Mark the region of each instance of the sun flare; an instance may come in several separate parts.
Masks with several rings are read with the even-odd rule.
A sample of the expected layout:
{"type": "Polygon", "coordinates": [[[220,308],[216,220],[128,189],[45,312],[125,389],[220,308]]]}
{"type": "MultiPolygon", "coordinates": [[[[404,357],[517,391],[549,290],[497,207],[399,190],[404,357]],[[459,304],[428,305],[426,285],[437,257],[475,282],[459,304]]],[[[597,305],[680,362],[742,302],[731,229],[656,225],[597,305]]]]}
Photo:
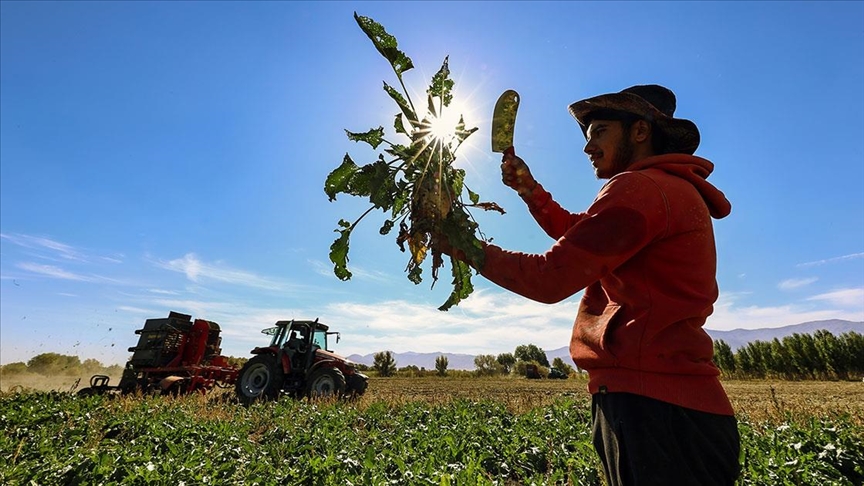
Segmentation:
{"type": "Polygon", "coordinates": [[[459,103],[451,102],[450,106],[442,107],[437,107],[438,114],[435,117],[431,112],[427,113],[428,127],[428,137],[432,140],[441,143],[448,144],[453,142],[457,136],[457,127],[464,114],[465,106],[459,103]]]}
{"type": "Polygon", "coordinates": [[[432,117],[430,121],[430,135],[439,140],[446,141],[455,136],[456,132],[456,128],[459,121],[460,115],[455,110],[446,108],[438,117],[432,117]]]}

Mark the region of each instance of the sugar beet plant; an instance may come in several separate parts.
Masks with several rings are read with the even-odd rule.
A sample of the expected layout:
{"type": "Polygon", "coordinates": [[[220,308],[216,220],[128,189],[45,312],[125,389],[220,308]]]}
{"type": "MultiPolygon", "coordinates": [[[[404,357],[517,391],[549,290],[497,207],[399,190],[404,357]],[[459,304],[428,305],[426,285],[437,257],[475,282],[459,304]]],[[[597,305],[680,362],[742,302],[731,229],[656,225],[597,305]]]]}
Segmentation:
{"type": "MultiPolygon", "coordinates": [[[[413,61],[397,48],[397,40],[375,21],[354,13],[356,22],[391,66],[399,83],[399,89],[384,82],[384,90],[399,107],[392,128],[403,143],[396,143],[386,139],[383,125],[361,133],[345,130],[350,140],[368,143],[375,151],[383,144],[383,150],[373,162],[359,167],[347,153],[340,165],[327,176],[324,189],[331,202],[341,193],[368,198],[372,206],[352,223],[341,219],[336,230],[339,235],[330,248],[330,258],[334,265],[334,273],[340,280],[349,280],[352,275],[348,268],[349,239],[357,224],[377,208],[387,216],[378,233],[385,236],[398,226],[396,242],[401,251],[408,249],[410,255],[406,270],[408,279],[418,285],[422,280],[422,264],[430,255],[433,286],[445,259],[438,242],[445,235],[454,249],[462,251],[475,266],[482,264],[483,254],[478,226],[467,208],[503,211],[495,202],[480,202],[479,196],[465,186],[465,170],[453,167],[458,148],[477,128],[467,128],[461,114],[454,126],[448,126],[443,115],[452,102],[454,82],[450,77],[447,57],[427,88],[425,104],[420,112],[406,89],[402,74],[413,68],[413,61]],[[468,202],[463,200],[462,193],[467,192],[468,202]]],[[[453,290],[439,310],[447,310],[468,296],[473,291],[471,266],[461,261],[450,257],[453,290]]]]}

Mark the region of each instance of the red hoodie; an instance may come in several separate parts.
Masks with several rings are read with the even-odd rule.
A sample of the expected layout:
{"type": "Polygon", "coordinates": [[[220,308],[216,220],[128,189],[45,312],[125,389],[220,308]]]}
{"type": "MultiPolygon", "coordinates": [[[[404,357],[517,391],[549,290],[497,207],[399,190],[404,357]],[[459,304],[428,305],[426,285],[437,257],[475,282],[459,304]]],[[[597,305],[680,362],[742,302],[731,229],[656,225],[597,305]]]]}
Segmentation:
{"type": "Polygon", "coordinates": [[[710,161],[684,154],[667,154],[643,159],[608,181],[585,213],[571,213],[560,207],[540,185],[525,198],[530,211],[544,231],[557,242],[542,256],[508,251],[487,244],[482,275],[491,281],[518,294],[543,303],[555,303],[585,289],[573,330],[570,351],[575,364],[589,372],[589,392],[628,392],[710,413],[732,415],[734,411],[719,381],[719,371],[713,362],[713,341],[703,328],[717,298],[716,255],[712,219],[728,216],[732,207],[723,194],[706,180],[714,168],[710,161]]]}

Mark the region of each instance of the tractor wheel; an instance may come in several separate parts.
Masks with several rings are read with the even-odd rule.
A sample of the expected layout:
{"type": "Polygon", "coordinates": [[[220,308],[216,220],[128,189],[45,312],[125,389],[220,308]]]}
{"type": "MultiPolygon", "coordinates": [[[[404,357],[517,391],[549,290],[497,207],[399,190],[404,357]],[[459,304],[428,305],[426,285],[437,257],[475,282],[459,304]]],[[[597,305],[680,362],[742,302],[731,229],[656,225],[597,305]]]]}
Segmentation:
{"type": "Polygon", "coordinates": [[[344,375],[339,369],[326,367],[317,369],[310,374],[307,390],[310,397],[321,397],[336,396],[341,397],[345,390],[346,382],[344,375]]]}
{"type": "Polygon", "coordinates": [[[235,391],[238,398],[242,403],[249,404],[257,400],[270,400],[278,398],[283,380],[283,373],[277,361],[276,357],[270,354],[260,354],[247,361],[240,371],[235,386],[235,391]]]}

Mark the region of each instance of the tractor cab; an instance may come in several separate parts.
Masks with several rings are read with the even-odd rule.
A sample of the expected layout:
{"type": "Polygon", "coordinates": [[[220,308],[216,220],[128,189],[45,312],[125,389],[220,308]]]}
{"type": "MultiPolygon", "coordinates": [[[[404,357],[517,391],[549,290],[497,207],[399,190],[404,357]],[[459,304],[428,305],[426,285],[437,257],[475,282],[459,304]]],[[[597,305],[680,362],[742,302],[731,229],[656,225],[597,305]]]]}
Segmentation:
{"type": "Polygon", "coordinates": [[[336,342],[339,343],[340,335],[338,332],[329,332],[329,327],[316,319],[315,321],[298,321],[294,320],[286,321],[278,321],[275,326],[262,330],[263,334],[272,336],[270,344],[270,348],[274,349],[285,348],[299,350],[303,352],[313,346],[325,350],[330,351],[328,344],[328,337],[332,335],[336,335],[336,342]]]}
{"type": "Polygon", "coordinates": [[[298,396],[305,394],[310,396],[326,394],[358,396],[366,390],[368,377],[358,372],[353,362],[329,350],[329,338],[335,334],[337,344],[341,335],[337,332],[330,332],[329,327],[317,320],[289,320],[277,321],[275,326],[263,329],[262,333],[271,336],[270,346],[253,348],[252,352],[255,356],[248,361],[241,370],[235,387],[238,396],[245,404],[260,399],[272,399],[285,392],[298,396]]]}

